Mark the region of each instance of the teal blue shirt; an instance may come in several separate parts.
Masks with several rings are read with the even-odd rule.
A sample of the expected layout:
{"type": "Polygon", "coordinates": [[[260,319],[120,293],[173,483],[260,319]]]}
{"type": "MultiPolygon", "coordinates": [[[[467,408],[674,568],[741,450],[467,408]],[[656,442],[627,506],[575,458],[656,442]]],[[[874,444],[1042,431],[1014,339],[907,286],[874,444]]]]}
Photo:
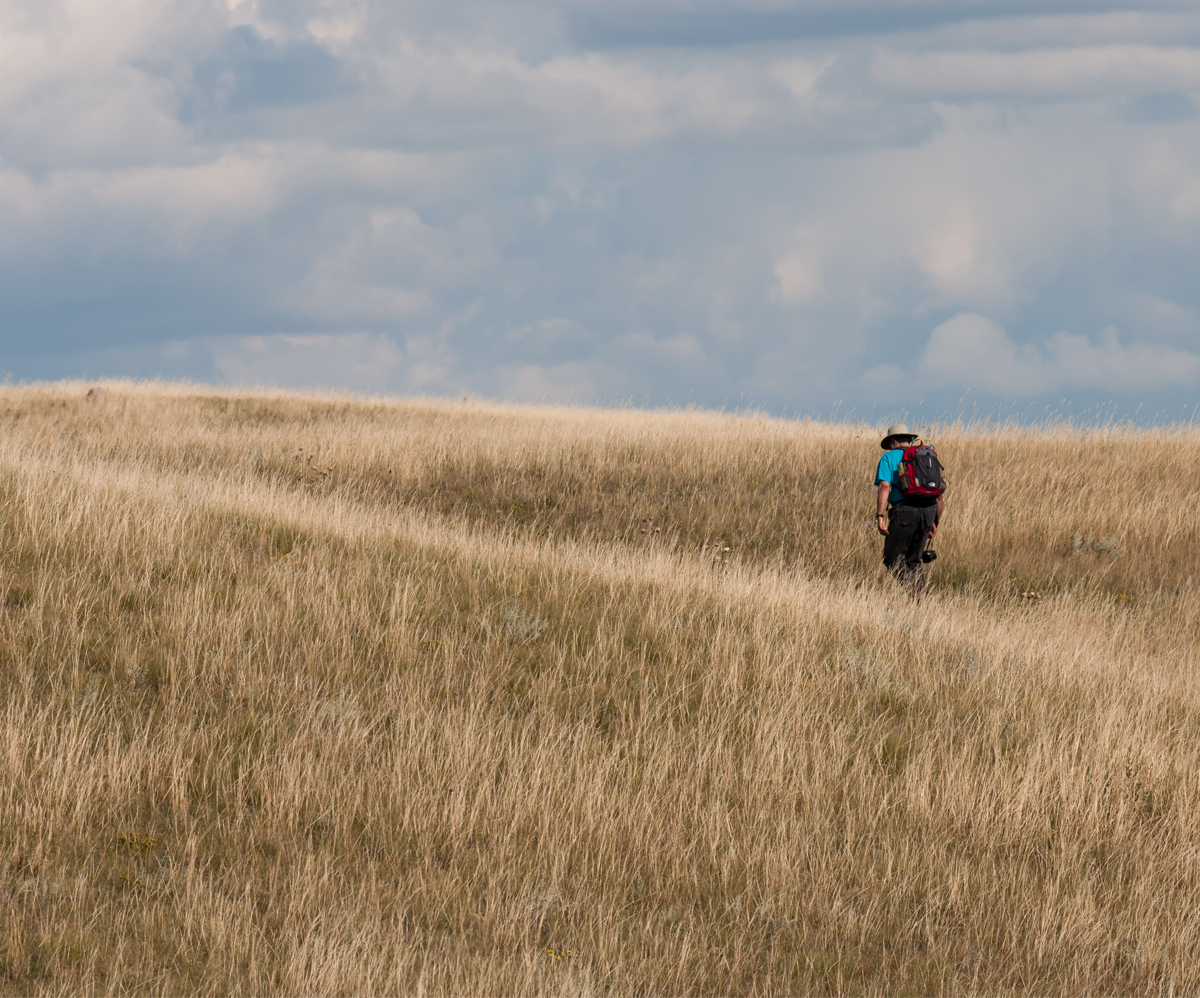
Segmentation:
{"type": "Polygon", "coordinates": [[[876,486],[886,482],[891,485],[889,504],[896,504],[903,501],[903,496],[896,484],[899,466],[904,452],[904,448],[895,448],[884,453],[879,460],[875,481],[876,486]]]}

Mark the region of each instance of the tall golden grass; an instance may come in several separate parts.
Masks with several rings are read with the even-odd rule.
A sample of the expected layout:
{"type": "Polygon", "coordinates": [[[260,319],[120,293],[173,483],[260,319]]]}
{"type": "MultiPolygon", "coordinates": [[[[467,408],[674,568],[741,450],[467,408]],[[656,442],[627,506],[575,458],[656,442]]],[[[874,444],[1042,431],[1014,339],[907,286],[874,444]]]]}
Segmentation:
{"type": "Polygon", "coordinates": [[[0,994],[1186,994],[1200,992],[1200,835],[1197,551],[1200,436],[1194,430],[932,428],[951,481],[929,593],[918,607],[879,568],[871,480],[879,442],[872,429],[740,415],[385,401],[114,383],[99,404],[84,402],[85,385],[0,391],[0,584],[0,994]]]}

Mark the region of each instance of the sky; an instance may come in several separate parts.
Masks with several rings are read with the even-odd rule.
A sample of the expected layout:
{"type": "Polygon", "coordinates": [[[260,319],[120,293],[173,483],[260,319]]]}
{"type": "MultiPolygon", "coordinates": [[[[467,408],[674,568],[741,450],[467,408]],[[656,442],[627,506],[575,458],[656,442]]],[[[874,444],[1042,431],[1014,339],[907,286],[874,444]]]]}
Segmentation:
{"type": "Polygon", "coordinates": [[[128,376],[393,394],[766,409],[783,414],[1040,413],[1106,406],[1156,419],[1191,418],[1200,387],[1200,7],[1177,0],[1004,0],[6,0],[0,7],[0,372],[17,381],[128,376]]]}

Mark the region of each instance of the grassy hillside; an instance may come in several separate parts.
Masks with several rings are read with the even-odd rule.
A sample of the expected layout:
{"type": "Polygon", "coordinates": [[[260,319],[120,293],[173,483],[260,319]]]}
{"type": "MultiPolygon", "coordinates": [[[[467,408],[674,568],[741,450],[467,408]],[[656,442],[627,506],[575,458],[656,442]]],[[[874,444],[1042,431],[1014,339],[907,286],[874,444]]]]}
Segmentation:
{"type": "Polygon", "coordinates": [[[73,386],[0,390],[0,994],[1170,994],[1200,991],[1199,700],[1197,689],[1200,435],[1194,432],[979,432],[947,426],[932,434],[952,481],[928,598],[917,608],[880,571],[871,514],[878,434],[865,429],[727,415],[338,400],[118,385],[97,405],[73,386]]]}

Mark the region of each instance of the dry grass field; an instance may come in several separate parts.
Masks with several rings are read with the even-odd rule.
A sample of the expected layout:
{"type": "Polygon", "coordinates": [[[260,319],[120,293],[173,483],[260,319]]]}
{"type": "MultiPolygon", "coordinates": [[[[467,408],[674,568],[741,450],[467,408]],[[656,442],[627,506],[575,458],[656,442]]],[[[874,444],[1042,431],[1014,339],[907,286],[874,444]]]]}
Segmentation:
{"type": "Polygon", "coordinates": [[[1200,435],[1195,430],[931,428],[951,483],[928,597],[917,607],[881,571],[871,516],[878,429],[698,412],[560,409],[229,393],[192,387],[115,384],[93,405],[81,385],[0,389],[0,995],[101,994],[705,995],[940,994],[1183,995],[1200,993],[1200,590],[1200,435]]]}

